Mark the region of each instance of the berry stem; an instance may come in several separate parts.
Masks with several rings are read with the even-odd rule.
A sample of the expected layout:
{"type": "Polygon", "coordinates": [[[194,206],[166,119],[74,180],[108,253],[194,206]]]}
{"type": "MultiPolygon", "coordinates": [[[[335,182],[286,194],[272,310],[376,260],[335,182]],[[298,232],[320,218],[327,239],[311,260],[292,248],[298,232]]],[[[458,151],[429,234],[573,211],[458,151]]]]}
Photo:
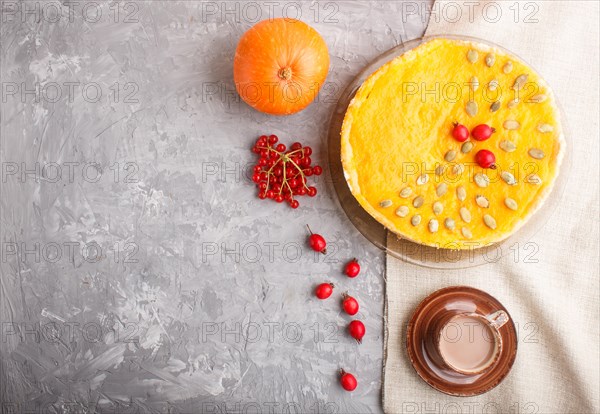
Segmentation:
{"type": "MultiPolygon", "coordinates": [[[[302,149],[294,150],[288,153],[289,154],[282,153],[273,148],[269,143],[267,147],[257,147],[263,149],[277,153],[279,157],[275,163],[271,166],[267,172],[268,175],[267,180],[267,187],[270,182],[270,178],[273,173],[272,171],[279,162],[282,162],[283,166],[283,182],[289,190],[291,195],[291,200],[294,199],[293,195],[293,191],[287,179],[287,174],[285,166],[288,161],[299,171],[297,175],[301,175],[303,179],[305,175],[301,167],[296,164],[290,157],[290,155],[298,152],[304,150],[302,149]]],[[[308,187],[304,180],[301,180],[303,186],[308,190],[308,187]]],[[[283,192],[283,184],[278,194],[281,195],[283,192]]]]}
{"type": "MultiPolygon", "coordinates": [[[[286,170],[285,163],[281,163],[283,164],[283,183],[285,183],[289,188],[289,184],[287,183],[286,176],[286,170]]],[[[282,194],[283,190],[283,184],[280,189],[279,195],[280,194],[282,194]]],[[[290,189],[291,191],[291,186],[290,189]]],[[[281,160],[281,157],[280,158],[281,160]]]]}
{"type": "MultiPolygon", "coordinates": [[[[293,160],[289,160],[293,165],[294,166],[298,169],[300,175],[303,177],[305,176],[304,172],[293,160]]],[[[308,190],[309,187],[307,185],[304,181],[303,179],[302,182],[302,183],[304,187],[308,190]]]]}
{"type": "Polygon", "coordinates": [[[296,153],[303,150],[302,148],[299,149],[290,151],[287,155],[288,155],[288,156],[296,153]]]}

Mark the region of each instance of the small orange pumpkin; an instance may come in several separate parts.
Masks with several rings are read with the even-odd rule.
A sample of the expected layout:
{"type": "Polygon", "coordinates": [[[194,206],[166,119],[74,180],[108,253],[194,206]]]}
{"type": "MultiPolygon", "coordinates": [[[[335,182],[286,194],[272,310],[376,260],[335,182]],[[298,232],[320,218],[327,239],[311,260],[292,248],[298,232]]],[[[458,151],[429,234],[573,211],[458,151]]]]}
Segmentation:
{"type": "Polygon", "coordinates": [[[243,35],[238,44],[234,60],[234,81],[238,92],[244,101],[257,110],[268,114],[281,115],[293,114],[305,108],[314,100],[326,78],[329,67],[329,57],[326,43],[316,30],[299,20],[283,18],[263,20],[251,28],[243,35]]]}

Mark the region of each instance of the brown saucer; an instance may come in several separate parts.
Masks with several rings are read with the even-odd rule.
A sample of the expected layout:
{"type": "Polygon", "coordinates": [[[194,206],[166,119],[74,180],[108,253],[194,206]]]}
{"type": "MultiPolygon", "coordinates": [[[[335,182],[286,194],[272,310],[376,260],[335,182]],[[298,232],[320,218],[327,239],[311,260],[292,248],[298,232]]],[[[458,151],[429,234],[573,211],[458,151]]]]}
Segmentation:
{"type": "Polygon", "coordinates": [[[423,300],[416,308],[407,326],[407,351],[412,364],[418,375],[428,384],[439,391],[454,396],[473,396],[487,392],[499,384],[508,374],[516,358],[517,346],[517,334],[512,316],[504,326],[500,328],[503,344],[498,360],[490,370],[479,374],[461,374],[444,367],[437,365],[427,351],[425,338],[434,330],[435,322],[439,320],[440,316],[470,312],[478,313],[485,315],[500,310],[508,312],[499,301],[487,293],[477,289],[466,286],[453,286],[436,291],[423,300]]]}

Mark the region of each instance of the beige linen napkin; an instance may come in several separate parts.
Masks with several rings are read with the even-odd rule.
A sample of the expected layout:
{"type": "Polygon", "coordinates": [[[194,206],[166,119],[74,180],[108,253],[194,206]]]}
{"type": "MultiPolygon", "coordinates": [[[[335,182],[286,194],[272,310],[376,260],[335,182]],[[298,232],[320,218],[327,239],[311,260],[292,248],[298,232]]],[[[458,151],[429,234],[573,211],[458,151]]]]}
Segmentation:
{"type": "MultiPolygon", "coordinates": [[[[600,383],[599,336],[599,182],[599,43],[599,3],[595,1],[472,2],[438,1],[434,8],[426,35],[448,34],[467,35],[489,40],[514,52],[536,68],[552,87],[564,110],[571,141],[572,163],[565,192],[549,221],[527,245],[522,241],[517,255],[515,250],[498,262],[464,270],[430,270],[405,263],[387,255],[386,329],[383,396],[384,409],[386,413],[418,412],[437,413],[452,412],[596,413],[600,411],[599,394],[600,383]],[[405,349],[406,324],[415,306],[428,294],[442,287],[460,284],[470,285],[489,292],[506,306],[516,322],[519,338],[517,359],[508,377],[492,391],[477,397],[451,397],[433,390],[418,377],[411,365],[405,349]],[[463,16],[457,21],[455,11],[457,5],[463,16]]],[[[397,243],[392,235],[387,243],[397,243]]]]}

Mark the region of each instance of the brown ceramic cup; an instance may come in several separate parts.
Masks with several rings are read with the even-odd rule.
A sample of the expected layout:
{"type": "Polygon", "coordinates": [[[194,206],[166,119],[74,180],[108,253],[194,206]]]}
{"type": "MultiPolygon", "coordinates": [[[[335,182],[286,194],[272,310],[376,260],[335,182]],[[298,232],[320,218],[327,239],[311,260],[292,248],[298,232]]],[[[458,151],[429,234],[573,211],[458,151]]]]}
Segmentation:
{"type": "Polygon", "coordinates": [[[516,359],[517,349],[517,335],[514,323],[506,308],[497,299],[485,292],[468,286],[450,286],[432,293],[419,303],[407,324],[406,342],[408,356],[417,373],[427,384],[440,391],[453,396],[474,396],[487,392],[499,384],[509,373],[516,359]],[[469,326],[479,327],[475,333],[486,331],[486,338],[494,345],[481,363],[466,367],[462,364],[456,364],[453,360],[441,352],[440,339],[450,338],[452,343],[457,339],[456,332],[447,329],[461,325],[460,317],[474,317],[469,320],[469,326]],[[446,326],[446,338],[440,336],[446,326]],[[480,319],[486,316],[487,321],[480,319]]]}
{"type": "Polygon", "coordinates": [[[451,313],[441,316],[433,325],[426,346],[428,353],[437,365],[455,372],[466,375],[475,375],[485,373],[496,365],[502,351],[503,342],[500,330],[509,320],[508,314],[502,310],[485,315],[473,312],[451,313]]]}

